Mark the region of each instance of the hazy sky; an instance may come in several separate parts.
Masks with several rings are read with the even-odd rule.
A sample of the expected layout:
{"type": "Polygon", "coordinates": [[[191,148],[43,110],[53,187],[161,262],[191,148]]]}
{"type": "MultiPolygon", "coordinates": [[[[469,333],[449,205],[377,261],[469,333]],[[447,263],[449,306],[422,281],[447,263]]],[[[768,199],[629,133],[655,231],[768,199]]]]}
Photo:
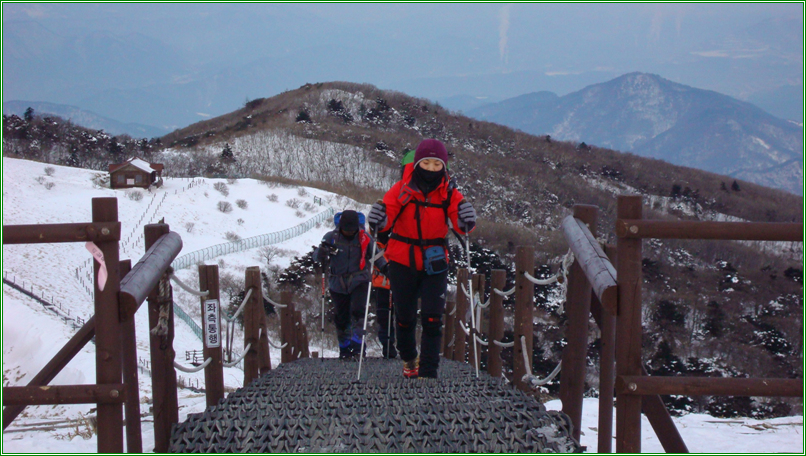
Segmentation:
{"type": "Polygon", "coordinates": [[[364,3],[72,3],[3,3],[3,58],[4,98],[68,103],[134,120],[157,101],[138,109],[136,105],[149,96],[168,104],[187,100],[181,124],[197,114],[218,115],[242,104],[244,98],[265,97],[311,82],[342,80],[372,83],[380,87],[436,99],[462,95],[499,99],[546,89],[562,94],[633,71],[652,72],[675,81],[744,98],[785,85],[802,85],[803,2],[793,3],[569,3],[404,3],[386,4],[364,3]]]}

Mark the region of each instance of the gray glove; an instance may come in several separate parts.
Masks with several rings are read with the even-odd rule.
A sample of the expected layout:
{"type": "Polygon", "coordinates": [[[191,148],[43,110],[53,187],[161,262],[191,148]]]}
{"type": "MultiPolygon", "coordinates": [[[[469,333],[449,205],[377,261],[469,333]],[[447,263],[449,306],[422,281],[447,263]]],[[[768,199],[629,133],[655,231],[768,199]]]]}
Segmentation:
{"type": "Polygon", "coordinates": [[[470,231],[475,227],[476,221],[476,212],[472,205],[464,199],[458,206],[458,223],[459,227],[462,231],[466,233],[470,231]]]}
{"type": "Polygon", "coordinates": [[[385,204],[379,201],[374,203],[367,217],[367,220],[373,232],[379,228],[381,229],[385,227],[387,223],[387,216],[386,211],[385,204]]]}

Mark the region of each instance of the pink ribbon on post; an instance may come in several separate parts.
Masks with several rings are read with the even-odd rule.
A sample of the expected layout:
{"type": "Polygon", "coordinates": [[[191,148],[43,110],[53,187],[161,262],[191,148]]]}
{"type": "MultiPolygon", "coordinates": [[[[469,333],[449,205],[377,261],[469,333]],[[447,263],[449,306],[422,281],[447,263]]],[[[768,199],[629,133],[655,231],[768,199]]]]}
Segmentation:
{"type": "Polygon", "coordinates": [[[99,290],[103,292],[107,279],[108,275],[107,268],[105,262],[103,253],[98,246],[94,244],[94,242],[89,241],[85,243],[86,249],[91,253],[94,258],[100,265],[97,281],[99,290]]]}

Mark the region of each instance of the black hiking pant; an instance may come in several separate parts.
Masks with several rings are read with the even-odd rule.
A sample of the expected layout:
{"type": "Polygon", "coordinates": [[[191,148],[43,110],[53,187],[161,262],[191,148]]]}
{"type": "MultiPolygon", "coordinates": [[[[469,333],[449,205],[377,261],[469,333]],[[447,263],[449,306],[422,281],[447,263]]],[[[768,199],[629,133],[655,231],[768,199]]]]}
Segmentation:
{"type": "Polygon", "coordinates": [[[363,321],[369,283],[363,283],[355,288],[351,293],[347,294],[338,293],[331,291],[331,298],[335,308],[335,314],[334,318],[340,350],[343,355],[345,350],[356,349],[356,345],[360,348],[363,336],[363,321]]]}
{"type": "Polygon", "coordinates": [[[447,271],[434,275],[429,275],[424,271],[416,271],[409,267],[395,262],[389,262],[389,276],[397,321],[397,348],[403,361],[414,360],[418,354],[415,337],[418,297],[421,302],[421,320],[422,328],[419,369],[419,376],[437,378],[442,336],[442,317],[445,307],[447,284],[447,271]]]}

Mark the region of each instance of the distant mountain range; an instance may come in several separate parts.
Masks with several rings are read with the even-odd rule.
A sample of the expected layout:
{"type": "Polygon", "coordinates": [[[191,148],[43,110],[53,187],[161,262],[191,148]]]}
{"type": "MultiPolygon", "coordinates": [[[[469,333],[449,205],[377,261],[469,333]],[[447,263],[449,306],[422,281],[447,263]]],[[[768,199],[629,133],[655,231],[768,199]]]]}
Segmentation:
{"type": "Polygon", "coordinates": [[[604,83],[592,85],[562,97],[550,92],[532,93],[466,111],[469,116],[509,126],[529,133],[634,153],[641,156],[661,159],[673,164],[702,169],[803,195],[803,126],[776,118],[754,105],[711,91],[698,89],[673,82],[653,74],[631,73],[604,83]]]}
{"type": "Polygon", "coordinates": [[[90,111],[86,111],[74,106],[43,102],[12,100],[3,103],[3,114],[22,116],[29,107],[33,109],[35,114],[40,115],[51,114],[69,120],[75,124],[89,129],[102,130],[112,135],[126,134],[134,138],[147,138],[160,137],[170,132],[168,130],[153,126],[134,123],[125,123],[99,115],[90,111]]]}

